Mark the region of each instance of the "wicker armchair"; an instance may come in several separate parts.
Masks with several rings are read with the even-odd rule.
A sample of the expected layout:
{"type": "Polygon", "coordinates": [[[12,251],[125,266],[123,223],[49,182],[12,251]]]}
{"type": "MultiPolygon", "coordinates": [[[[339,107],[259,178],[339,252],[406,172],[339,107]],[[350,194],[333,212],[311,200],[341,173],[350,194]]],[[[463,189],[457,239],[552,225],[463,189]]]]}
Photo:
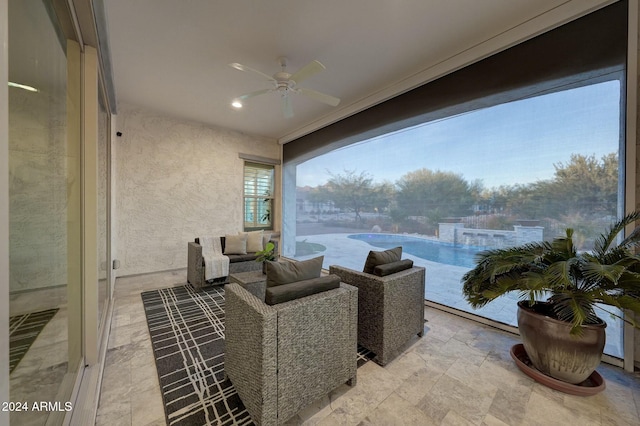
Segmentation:
{"type": "Polygon", "coordinates": [[[424,329],[425,268],[416,266],[406,270],[382,277],[334,265],[330,267],[330,274],[338,275],[342,281],[358,288],[358,343],[376,354],[374,361],[383,366],[397,356],[404,348],[410,339],[415,335],[422,337],[424,329]]]}
{"type": "Polygon", "coordinates": [[[357,289],[342,282],[338,288],[274,305],[268,305],[237,284],[233,283],[225,286],[226,299],[225,340],[225,376],[230,379],[256,425],[275,425],[284,423],[302,409],[342,384],[356,385],[356,353],[357,289]]]}

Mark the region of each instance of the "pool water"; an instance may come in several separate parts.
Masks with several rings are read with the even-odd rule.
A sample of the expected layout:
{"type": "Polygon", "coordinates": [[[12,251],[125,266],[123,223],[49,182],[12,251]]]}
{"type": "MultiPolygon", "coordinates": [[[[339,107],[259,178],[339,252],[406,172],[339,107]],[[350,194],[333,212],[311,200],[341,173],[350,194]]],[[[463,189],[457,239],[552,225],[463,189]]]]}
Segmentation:
{"type": "Polygon", "coordinates": [[[471,269],[475,266],[475,255],[479,252],[487,249],[483,247],[456,245],[449,243],[428,240],[421,238],[406,235],[392,234],[356,234],[347,236],[348,238],[363,241],[375,247],[387,249],[399,246],[403,246],[403,252],[429,261],[463,267],[471,269]]]}

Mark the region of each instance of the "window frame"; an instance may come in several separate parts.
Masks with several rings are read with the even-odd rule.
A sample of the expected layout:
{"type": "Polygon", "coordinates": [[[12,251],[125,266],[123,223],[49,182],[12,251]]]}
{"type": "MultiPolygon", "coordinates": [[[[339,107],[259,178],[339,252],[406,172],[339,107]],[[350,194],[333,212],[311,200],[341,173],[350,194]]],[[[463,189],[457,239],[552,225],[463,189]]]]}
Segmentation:
{"type": "MultiPolygon", "coordinates": [[[[627,101],[635,98],[636,61],[632,60],[637,54],[634,38],[636,10],[627,1],[622,0],[543,32],[503,50],[451,69],[451,72],[436,76],[422,85],[372,106],[357,113],[286,141],[283,146],[282,216],[282,247],[284,256],[295,254],[296,242],[295,223],[297,211],[290,201],[296,199],[296,167],[310,159],[347,146],[423,123],[510,101],[582,86],[585,80],[594,82],[597,77],[606,82],[614,74],[621,74],[621,134],[619,156],[619,186],[623,189],[622,199],[617,200],[619,211],[627,212],[636,205],[634,189],[637,176],[635,165],[635,110],[630,112],[627,101]],[[602,29],[596,35],[592,28],[602,29]]],[[[618,365],[633,366],[633,344],[628,337],[632,335],[632,329],[625,325],[624,361],[605,354],[606,361],[618,365]]],[[[451,308],[443,309],[512,332],[511,327],[451,308]]],[[[425,301],[426,305],[444,308],[438,303],[425,301]]]]}
{"type": "Polygon", "coordinates": [[[264,230],[274,230],[275,186],[275,166],[272,164],[268,164],[255,161],[245,160],[243,167],[243,227],[244,231],[264,230]],[[267,170],[271,172],[267,179],[270,180],[267,185],[269,189],[268,193],[264,195],[257,194],[261,186],[266,186],[260,184],[257,170],[267,170]],[[263,203],[268,200],[269,204],[266,210],[268,224],[261,224],[260,215],[258,205],[261,199],[263,203]],[[247,220],[249,213],[248,206],[253,206],[255,216],[251,222],[247,220]],[[255,187],[255,194],[247,194],[247,185],[255,187]],[[254,170],[253,174],[248,176],[248,171],[254,170]],[[249,199],[254,201],[248,205],[249,199]]]}

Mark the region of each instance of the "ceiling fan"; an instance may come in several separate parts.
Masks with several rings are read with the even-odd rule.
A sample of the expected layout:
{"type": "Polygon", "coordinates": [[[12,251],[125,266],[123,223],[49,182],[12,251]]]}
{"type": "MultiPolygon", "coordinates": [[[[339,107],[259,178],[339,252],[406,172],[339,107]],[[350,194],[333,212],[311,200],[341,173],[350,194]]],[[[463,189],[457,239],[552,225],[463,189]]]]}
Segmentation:
{"type": "Polygon", "coordinates": [[[339,98],[316,91],[298,86],[301,82],[315,74],[325,69],[324,65],[316,60],[309,63],[292,74],[285,71],[287,64],[287,57],[279,57],[278,61],[281,67],[280,71],[271,76],[247,66],[237,63],[232,63],[228,65],[240,71],[247,71],[255,73],[265,78],[272,84],[271,88],[254,91],[237,97],[233,100],[232,105],[237,108],[241,107],[244,100],[267,93],[276,92],[280,93],[282,101],[282,112],[285,117],[289,118],[293,116],[293,111],[291,103],[290,94],[292,93],[305,95],[312,99],[332,106],[336,106],[341,102],[339,98]]]}

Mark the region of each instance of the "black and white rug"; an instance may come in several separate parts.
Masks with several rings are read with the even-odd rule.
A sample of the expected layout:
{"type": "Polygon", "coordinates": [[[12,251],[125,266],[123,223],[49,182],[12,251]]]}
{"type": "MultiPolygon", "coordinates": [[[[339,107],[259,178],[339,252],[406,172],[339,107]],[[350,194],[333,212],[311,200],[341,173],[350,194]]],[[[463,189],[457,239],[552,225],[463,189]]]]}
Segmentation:
{"type": "Polygon", "coordinates": [[[58,311],[58,308],[48,310],[12,316],[9,321],[10,347],[10,374],[14,370],[43,329],[58,311]]]}
{"type": "MultiPolygon", "coordinates": [[[[142,294],[165,410],[168,425],[250,425],[254,424],[231,383],[224,380],[224,312],[225,302],[223,286],[212,286],[196,292],[191,285],[186,285],[145,292],[142,294]]],[[[359,347],[358,356],[358,368],[374,356],[368,351],[359,347]]]]}

